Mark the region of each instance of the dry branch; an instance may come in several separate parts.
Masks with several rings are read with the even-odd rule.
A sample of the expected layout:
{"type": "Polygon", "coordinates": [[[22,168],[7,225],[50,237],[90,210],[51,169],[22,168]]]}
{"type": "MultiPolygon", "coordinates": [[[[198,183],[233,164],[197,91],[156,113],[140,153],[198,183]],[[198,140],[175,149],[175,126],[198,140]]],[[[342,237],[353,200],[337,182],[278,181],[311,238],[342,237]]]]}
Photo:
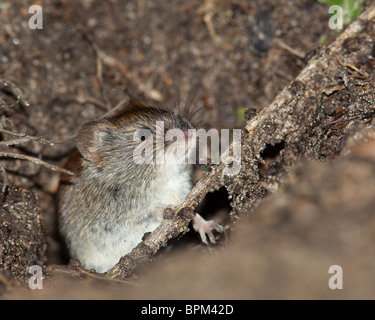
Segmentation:
{"type": "Polygon", "coordinates": [[[42,143],[47,144],[51,146],[57,144],[51,141],[47,140],[40,136],[31,136],[24,133],[20,133],[11,131],[3,128],[1,124],[0,126],[0,132],[9,135],[19,138],[13,140],[1,141],[0,144],[1,145],[7,146],[20,144],[31,141],[36,141],[42,143]]]}
{"type": "MultiPolygon", "coordinates": [[[[3,123],[0,123],[0,133],[16,138],[0,141],[0,146],[4,146],[6,147],[23,144],[31,141],[35,141],[40,143],[47,144],[51,146],[71,140],[71,139],[59,142],[53,142],[46,139],[40,136],[32,136],[25,133],[21,133],[12,131],[4,128],[3,123]]],[[[51,170],[56,171],[70,175],[74,174],[70,171],[60,167],[46,162],[40,159],[35,157],[17,153],[5,151],[0,151],[0,158],[10,158],[15,159],[26,160],[31,162],[45,167],[51,170]]],[[[29,107],[30,103],[26,99],[22,92],[15,84],[11,82],[6,80],[0,79],[0,91],[8,93],[14,96],[17,100],[17,102],[9,106],[2,108],[5,110],[14,107],[18,103],[20,103],[22,107],[29,107]]],[[[8,180],[7,178],[6,169],[0,164],[0,169],[3,180],[2,192],[4,193],[6,189],[8,180]]],[[[8,120],[6,118],[1,120],[8,120]]]]}
{"type": "Polygon", "coordinates": [[[7,152],[0,152],[0,157],[3,158],[10,158],[23,160],[27,160],[31,162],[36,164],[41,165],[51,170],[56,171],[70,175],[74,175],[73,174],[72,172],[68,170],[55,165],[50,164],[40,159],[22,154],[7,152]]]}

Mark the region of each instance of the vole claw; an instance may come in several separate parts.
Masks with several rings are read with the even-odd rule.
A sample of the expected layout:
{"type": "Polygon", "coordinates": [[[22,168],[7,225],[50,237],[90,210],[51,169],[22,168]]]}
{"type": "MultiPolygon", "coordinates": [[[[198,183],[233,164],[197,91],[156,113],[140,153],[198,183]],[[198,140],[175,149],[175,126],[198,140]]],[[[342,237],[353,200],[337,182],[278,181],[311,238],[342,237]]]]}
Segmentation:
{"type": "Polygon", "coordinates": [[[194,218],[192,220],[192,224],[195,231],[198,232],[200,236],[203,243],[208,244],[207,237],[208,236],[209,241],[213,244],[217,243],[216,242],[215,237],[213,233],[214,230],[220,233],[224,232],[225,228],[214,220],[206,220],[198,214],[196,214],[194,218]]]}

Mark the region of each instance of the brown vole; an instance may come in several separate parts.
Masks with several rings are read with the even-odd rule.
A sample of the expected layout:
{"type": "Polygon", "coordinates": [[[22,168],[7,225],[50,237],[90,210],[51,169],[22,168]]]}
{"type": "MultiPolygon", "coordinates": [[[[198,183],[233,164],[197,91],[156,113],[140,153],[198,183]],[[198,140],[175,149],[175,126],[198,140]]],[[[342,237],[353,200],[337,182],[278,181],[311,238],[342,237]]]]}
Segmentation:
{"type": "MultiPolygon", "coordinates": [[[[92,269],[100,273],[106,272],[116,264],[120,258],[130,252],[142,239],[144,233],[153,231],[162,221],[163,209],[169,206],[175,206],[182,202],[192,188],[191,176],[193,167],[185,160],[194,151],[196,136],[189,121],[176,113],[132,102],[120,116],[85,122],[76,136],[77,150],[68,163],[67,168],[75,173],[75,178],[63,176],[59,194],[59,224],[61,232],[64,237],[71,256],[79,260],[83,268],[92,269]],[[179,142],[186,148],[183,154],[176,152],[165,152],[166,163],[155,162],[158,145],[155,141],[171,129],[179,129],[183,134],[183,140],[179,142]],[[152,150],[151,157],[152,162],[140,164],[135,156],[137,147],[144,146],[147,142],[151,143],[152,150]],[[160,132],[160,123],[164,127],[160,132]]],[[[207,242],[206,235],[214,242],[211,230],[223,231],[222,227],[213,221],[206,221],[197,214],[193,221],[193,228],[200,233],[203,242],[207,242]]],[[[163,141],[162,148],[167,149],[173,141],[163,141]]],[[[138,156],[142,157],[142,151],[138,156]]]]}

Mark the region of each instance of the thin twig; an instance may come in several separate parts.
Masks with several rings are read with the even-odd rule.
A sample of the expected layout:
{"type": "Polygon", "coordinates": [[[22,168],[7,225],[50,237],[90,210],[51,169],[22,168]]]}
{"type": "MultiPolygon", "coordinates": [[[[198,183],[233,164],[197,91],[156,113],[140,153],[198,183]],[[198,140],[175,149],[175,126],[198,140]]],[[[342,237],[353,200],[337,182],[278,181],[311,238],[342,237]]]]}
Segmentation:
{"type": "Polygon", "coordinates": [[[20,144],[25,143],[30,141],[30,139],[26,138],[19,138],[19,139],[3,141],[0,141],[0,145],[3,146],[11,146],[20,144]]]}
{"type": "Polygon", "coordinates": [[[55,274],[62,274],[77,278],[91,278],[110,282],[129,285],[134,286],[139,286],[139,284],[129,280],[113,278],[109,278],[106,274],[100,274],[86,270],[79,266],[48,265],[44,267],[45,273],[50,275],[55,274]]]}
{"type": "Polygon", "coordinates": [[[99,52],[97,48],[97,46],[93,47],[97,49],[95,49],[97,55],[96,57],[97,73],[96,77],[97,77],[99,83],[100,89],[102,96],[106,103],[106,110],[110,110],[112,107],[111,103],[108,97],[104,88],[103,75],[103,68],[102,59],[99,52]]]}
{"type": "Polygon", "coordinates": [[[1,79],[0,80],[0,89],[1,91],[9,93],[16,98],[19,103],[25,108],[30,106],[30,104],[26,99],[21,90],[12,82],[7,80],[1,79]]]}
{"type": "MultiPolygon", "coordinates": [[[[137,88],[139,92],[141,92],[148,97],[154,100],[158,101],[162,101],[162,95],[159,91],[155,89],[151,89],[146,86],[139,80],[135,77],[132,77],[132,73],[121,61],[110,55],[105,52],[101,49],[99,47],[91,36],[85,32],[84,37],[91,43],[94,50],[97,56],[101,61],[102,64],[108,67],[117,69],[127,79],[131,79],[131,83],[133,83],[137,88]]],[[[98,66],[101,68],[101,65],[98,66]]]]}
{"type": "Polygon", "coordinates": [[[79,96],[78,95],[77,100],[80,104],[90,103],[94,104],[99,107],[99,108],[104,110],[107,111],[109,110],[108,106],[103,102],[98,99],[94,98],[95,97],[83,96],[79,96]]]}
{"type": "Polygon", "coordinates": [[[303,60],[305,59],[305,53],[297,49],[295,49],[291,47],[280,39],[274,39],[275,43],[280,47],[285,50],[297,57],[303,60]]]}
{"type": "Polygon", "coordinates": [[[7,141],[2,141],[1,140],[0,145],[11,145],[18,144],[30,141],[36,141],[42,143],[47,144],[51,146],[55,145],[55,143],[45,139],[43,137],[39,136],[32,136],[28,135],[25,133],[19,133],[8,130],[1,127],[1,124],[0,126],[0,132],[4,133],[5,134],[14,136],[20,138],[20,139],[13,140],[7,141]]]}
{"type": "Polygon", "coordinates": [[[1,124],[0,125],[0,132],[20,138],[20,139],[6,141],[2,141],[1,140],[0,145],[5,145],[7,146],[12,145],[19,144],[30,141],[35,141],[52,146],[56,145],[57,144],[63,144],[72,140],[76,136],[73,136],[61,141],[51,141],[42,137],[43,136],[34,136],[28,135],[25,133],[20,133],[8,130],[8,129],[3,128],[1,124]]]}
{"type": "Polygon", "coordinates": [[[0,171],[2,172],[3,178],[3,183],[2,192],[3,194],[6,190],[8,184],[8,180],[6,171],[2,165],[0,163],[0,171]]]}
{"type": "Polygon", "coordinates": [[[11,158],[23,160],[27,160],[36,164],[41,165],[49,169],[54,171],[58,171],[69,175],[74,175],[74,173],[68,170],[55,165],[50,164],[40,159],[22,154],[13,153],[9,152],[0,152],[0,157],[5,158],[11,158]]]}
{"type": "Polygon", "coordinates": [[[333,55],[339,64],[344,67],[349,68],[355,71],[360,75],[363,76],[362,72],[359,69],[352,65],[347,63],[344,63],[333,51],[332,53],[333,55]]]}
{"type": "Polygon", "coordinates": [[[217,5],[214,0],[205,0],[204,3],[197,10],[198,15],[202,15],[210,36],[212,40],[216,43],[220,42],[220,38],[216,34],[214,25],[212,20],[215,14],[216,6],[217,5]]]}
{"type": "Polygon", "coordinates": [[[120,109],[121,109],[128,100],[129,99],[124,99],[122,100],[114,107],[102,116],[102,118],[112,116],[120,109]]]}
{"type": "MultiPolygon", "coordinates": [[[[18,100],[16,102],[10,105],[8,105],[4,104],[0,106],[2,112],[3,111],[4,111],[12,108],[21,102],[18,100]]],[[[1,101],[2,103],[4,102],[2,101],[1,101]]]]}
{"type": "Polygon", "coordinates": [[[129,280],[113,278],[109,278],[106,274],[100,274],[81,269],[80,272],[85,275],[89,277],[94,278],[100,280],[109,281],[124,284],[134,286],[140,286],[140,285],[136,283],[129,280]]]}

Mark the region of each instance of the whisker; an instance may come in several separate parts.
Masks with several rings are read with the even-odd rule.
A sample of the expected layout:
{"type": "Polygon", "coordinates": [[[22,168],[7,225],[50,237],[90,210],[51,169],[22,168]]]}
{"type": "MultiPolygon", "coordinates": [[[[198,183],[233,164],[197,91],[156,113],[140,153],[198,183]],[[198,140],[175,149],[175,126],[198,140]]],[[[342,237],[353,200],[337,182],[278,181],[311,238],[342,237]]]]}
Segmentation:
{"type": "Polygon", "coordinates": [[[204,104],[200,107],[195,110],[194,110],[193,114],[188,114],[190,115],[186,118],[190,121],[193,121],[194,117],[196,117],[200,111],[206,107],[207,107],[208,104],[206,103],[204,104]]]}
{"type": "Polygon", "coordinates": [[[199,94],[200,89],[201,89],[200,85],[196,84],[191,86],[188,93],[188,100],[186,101],[184,113],[184,117],[188,119],[190,118],[190,114],[193,109],[192,108],[193,104],[194,106],[198,100],[199,94]]]}
{"type": "Polygon", "coordinates": [[[177,99],[176,104],[177,110],[179,115],[181,115],[181,86],[180,79],[178,79],[177,86],[177,99]]]}
{"type": "Polygon", "coordinates": [[[210,124],[206,121],[202,121],[198,123],[193,122],[192,125],[193,127],[197,129],[203,127],[203,125],[208,125],[210,124]]]}

